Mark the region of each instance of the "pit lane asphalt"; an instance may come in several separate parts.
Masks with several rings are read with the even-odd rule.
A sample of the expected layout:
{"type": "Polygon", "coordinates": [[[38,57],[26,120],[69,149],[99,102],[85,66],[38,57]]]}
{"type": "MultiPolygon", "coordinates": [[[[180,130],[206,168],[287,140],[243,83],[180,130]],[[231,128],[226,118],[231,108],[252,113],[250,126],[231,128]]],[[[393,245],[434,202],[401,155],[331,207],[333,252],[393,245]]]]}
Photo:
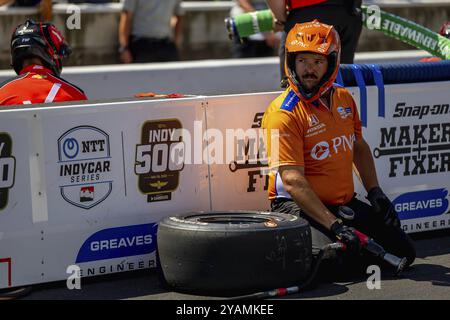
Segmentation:
{"type": "MultiPolygon", "coordinates": [[[[369,290],[366,284],[367,278],[352,278],[345,282],[321,283],[313,289],[302,293],[288,296],[280,299],[310,299],[315,300],[320,299],[333,300],[390,299],[450,300],[450,229],[413,235],[417,251],[417,258],[411,269],[404,272],[400,278],[395,278],[388,273],[382,273],[381,289],[369,290]]],[[[220,297],[202,296],[192,295],[169,291],[158,285],[158,278],[156,272],[152,270],[145,270],[85,279],[82,279],[82,290],[67,290],[65,282],[59,282],[34,286],[32,292],[21,299],[28,300],[81,300],[118,299],[155,300],[191,300],[220,299],[220,297]]]]}

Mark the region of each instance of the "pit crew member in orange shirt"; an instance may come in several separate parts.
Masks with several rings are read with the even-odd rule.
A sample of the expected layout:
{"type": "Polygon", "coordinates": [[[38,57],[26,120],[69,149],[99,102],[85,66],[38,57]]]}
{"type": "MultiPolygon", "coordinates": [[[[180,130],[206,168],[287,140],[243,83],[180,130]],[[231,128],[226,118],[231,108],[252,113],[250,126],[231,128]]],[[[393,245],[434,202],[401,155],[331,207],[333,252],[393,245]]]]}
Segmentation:
{"type": "MultiPolygon", "coordinates": [[[[340,261],[340,265],[347,265],[346,261],[351,261],[352,266],[364,256],[359,238],[354,234],[354,228],[373,238],[389,252],[400,257],[406,257],[408,266],[415,260],[416,253],[412,241],[401,228],[399,219],[393,205],[379,185],[370,148],[362,136],[361,123],[356,105],[350,93],[344,88],[334,84],[339,69],[341,47],[338,33],[333,27],[314,20],[308,23],[296,24],[287,35],[286,47],[285,69],[289,82],[289,87],[270,104],[263,117],[263,128],[267,129],[267,150],[269,150],[269,196],[272,211],[292,214],[305,218],[310,224],[312,233],[313,255],[317,256],[322,247],[339,239],[347,245],[350,254],[338,254],[336,261],[340,261]],[[354,192],[353,175],[353,165],[357,170],[363,184],[368,193],[367,198],[371,205],[357,199],[354,192]],[[338,214],[341,205],[352,209],[355,214],[338,214]],[[278,155],[270,154],[271,146],[278,144],[278,155]]],[[[363,261],[373,263],[368,255],[363,261]]],[[[359,267],[366,263],[357,263],[359,267]]]]}

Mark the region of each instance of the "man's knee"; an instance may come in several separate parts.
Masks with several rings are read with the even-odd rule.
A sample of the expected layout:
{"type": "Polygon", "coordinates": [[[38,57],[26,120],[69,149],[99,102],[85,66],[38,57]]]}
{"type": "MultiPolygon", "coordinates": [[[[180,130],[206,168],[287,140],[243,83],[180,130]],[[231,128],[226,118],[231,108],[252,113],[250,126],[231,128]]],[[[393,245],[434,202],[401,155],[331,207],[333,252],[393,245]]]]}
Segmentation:
{"type": "Polygon", "coordinates": [[[388,248],[385,248],[386,251],[397,256],[401,258],[407,258],[407,266],[411,265],[414,261],[416,257],[416,251],[414,243],[410,237],[402,230],[399,228],[396,229],[397,234],[396,239],[392,239],[392,243],[390,243],[388,248]]]}

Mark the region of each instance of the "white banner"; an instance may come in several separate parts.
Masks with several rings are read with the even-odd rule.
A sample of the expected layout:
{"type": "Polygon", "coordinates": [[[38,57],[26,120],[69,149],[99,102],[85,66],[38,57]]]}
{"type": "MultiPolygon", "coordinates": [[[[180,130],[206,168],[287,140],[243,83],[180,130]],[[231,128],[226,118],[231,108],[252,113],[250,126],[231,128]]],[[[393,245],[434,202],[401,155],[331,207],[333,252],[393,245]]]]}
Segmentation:
{"type": "MultiPolygon", "coordinates": [[[[80,266],[82,277],[154,267],[155,259],[157,221],[166,216],[185,212],[210,209],[207,165],[185,162],[184,153],[194,154],[194,145],[190,143],[196,121],[204,123],[203,97],[167,100],[141,101],[27,109],[19,111],[1,111],[0,125],[5,133],[1,135],[3,178],[1,188],[5,207],[0,213],[0,288],[66,279],[70,274],[65,273],[69,265],[80,266]]],[[[200,140],[204,129],[200,128],[200,140]]]]}
{"type": "Polygon", "coordinates": [[[267,155],[264,142],[265,137],[261,127],[262,116],[270,103],[279,93],[271,93],[267,94],[253,94],[217,97],[208,98],[207,118],[208,128],[218,130],[224,138],[221,149],[219,144],[211,143],[209,148],[213,149],[220,148],[214,152],[223,154],[218,158],[219,163],[211,163],[211,194],[213,210],[270,210],[270,204],[267,198],[267,189],[268,177],[263,170],[267,168],[267,155]]]}
{"type": "MultiPolygon", "coordinates": [[[[32,107],[0,110],[0,288],[67,279],[71,274],[66,273],[67,267],[74,264],[80,267],[82,276],[90,276],[155,267],[155,259],[157,222],[166,216],[194,211],[223,210],[267,210],[266,150],[263,142],[264,134],[260,128],[263,114],[269,104],[279,93],[263,93],[225,96],[159,100],[147,100],[61,106],[32,107]]],[[[450,188],[450,97],[449,82],[385,86],[385,99],[379,100],[380,94],[376,86],[366,87],[367,106],[360,103],[360,88],[349,88],[366,123],[363,133],[373,152],[380,184],[395,205],[406,232],[416,232],[450,227],[448,192],[450,188]]],[[[366,192],[356,178],[356,191],[361,199],[365,198],[366,192]]]]}
{"type": "Polygon", "coordinates": [[[373,153],[380,183],[393,202],[402,222],[403,229],[407,232],[417,232],[450,227],[449,201],[448,193],[450,186],[450,98],[449,82],[437,82],[433,83],[409,84],[385,85],[385,104],[384,117],[378,114],[382,113],[383,106],[371,101],[378,101],[376,87],[368,88],[368,123],[364,133],[373,153]]]}

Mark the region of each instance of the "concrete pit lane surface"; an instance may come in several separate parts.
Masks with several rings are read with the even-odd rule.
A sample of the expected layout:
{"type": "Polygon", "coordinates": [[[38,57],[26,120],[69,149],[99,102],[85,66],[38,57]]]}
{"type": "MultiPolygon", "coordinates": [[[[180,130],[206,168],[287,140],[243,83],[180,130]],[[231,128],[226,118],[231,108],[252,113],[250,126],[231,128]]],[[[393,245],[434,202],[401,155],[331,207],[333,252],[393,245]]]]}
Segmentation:
{"type": "MultiPolygon", "coordinates": [[[[380,289],[375,288],[369,289],[366,282],[374,283],[368,278],[374,275],[370,273],[365,276],[349,276],[344,279],[337,279],[333,282],[322,279],[314,289],[300,293],[280,298],[280,299],[343,300],[390,300],[394,299],[409,300],[450,300],[450,229],[412,235],[417,248],[417,258],[411,268],[407,270],[397,279],[388,272],[381,272],[380,289]]],[[[167,300],[198,300],[223,299],[223,297],[201,296],[175,292],[160,285],[158,275],[155,270],[143,270],[91,278],[81,279],[81,289],[68,290],[65,282],[59,282],[34,286],[30,294],[21,299],[28,300],[96,300],[100,299],[167,300]]]]}

